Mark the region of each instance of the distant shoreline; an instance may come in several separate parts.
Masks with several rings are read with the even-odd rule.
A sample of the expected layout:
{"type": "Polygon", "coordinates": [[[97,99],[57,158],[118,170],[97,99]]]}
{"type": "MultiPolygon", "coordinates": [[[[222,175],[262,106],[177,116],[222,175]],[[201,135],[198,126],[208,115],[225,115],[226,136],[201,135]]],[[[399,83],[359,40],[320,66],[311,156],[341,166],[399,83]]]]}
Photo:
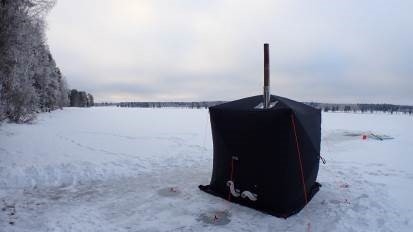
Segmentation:
{"type": "MultiPolygon", "coordinates": [[[[384,104],[366,104],[362,103],[352,104],[347,104],[339,103],[341,104],[328,103],[308,102],[304,102],[304,103],[314,107],[320,109],[325,112],[383,112],[392,113],[399,112],[407,114],[413,114],[413,106],[404,105],[384,104]]],[[[95,103],[96,107],[112,106],[132,108],[206,108],[210,107],[227,102],[228,101],[202,101],[186,102],[172,101],[168,102],[123,102],[111,103],[105,102],[95,103]]]]}

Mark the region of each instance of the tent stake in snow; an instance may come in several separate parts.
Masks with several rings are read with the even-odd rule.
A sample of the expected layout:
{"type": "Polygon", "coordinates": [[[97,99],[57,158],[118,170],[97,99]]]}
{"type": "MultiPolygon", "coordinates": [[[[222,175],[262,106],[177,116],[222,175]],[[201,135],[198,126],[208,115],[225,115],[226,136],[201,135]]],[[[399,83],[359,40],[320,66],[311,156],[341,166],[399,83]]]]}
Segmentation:
{"type": "Polygon", "coordinates": [[[270,104],[270,74],[269,55],[269,45],[270,44],[266,43],[264,45],[264,78],[263,97],[263,107],[264,109],[268,109],[270,104]]]}

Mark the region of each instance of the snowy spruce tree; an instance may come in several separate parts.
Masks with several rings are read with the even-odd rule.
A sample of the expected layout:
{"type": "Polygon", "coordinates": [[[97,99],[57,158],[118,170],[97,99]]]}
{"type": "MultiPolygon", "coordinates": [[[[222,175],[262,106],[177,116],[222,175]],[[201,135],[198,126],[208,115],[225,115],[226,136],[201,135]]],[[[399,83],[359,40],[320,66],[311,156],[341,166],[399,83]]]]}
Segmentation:
{"type": "Polygon", "coordinates": [[[70,104],[68,104],[72,107],[89,107],[94,106],[94,102],[93,97],[92,95],[83,91],[79,91],[75,89],[72,89],[69,93],[70,104]]]}
{"type": "Polygon", "coordinates": [[[67,89],[65,81],[52,56],[46,43],[45,28],[45,14],[55,5],[55,0],[0,0],[0,121],[7,119],[14,122],[26,122],[32,120],[37,112],[53,110],[68,105],[67,89]]]}

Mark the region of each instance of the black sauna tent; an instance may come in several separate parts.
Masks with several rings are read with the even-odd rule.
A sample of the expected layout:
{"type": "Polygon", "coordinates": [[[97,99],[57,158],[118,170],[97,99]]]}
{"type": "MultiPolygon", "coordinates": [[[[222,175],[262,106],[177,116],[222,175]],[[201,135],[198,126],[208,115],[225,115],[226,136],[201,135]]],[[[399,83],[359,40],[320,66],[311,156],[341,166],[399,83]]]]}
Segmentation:
{"type": "Polygon", "coordinates": [[[321,132],[321,111],[308,105],[285,98],[271,95],[270,100],[271,104],[270,108],[262,109],[262,95],[258,95],[214,106],[209,108],[213,141],[213,171],[211,180],[209,185],[198,187],[203,191],[226,199],[276,216],[285,218],[299,212],[321,187],[316,181],[319,167],[321,132]]]}

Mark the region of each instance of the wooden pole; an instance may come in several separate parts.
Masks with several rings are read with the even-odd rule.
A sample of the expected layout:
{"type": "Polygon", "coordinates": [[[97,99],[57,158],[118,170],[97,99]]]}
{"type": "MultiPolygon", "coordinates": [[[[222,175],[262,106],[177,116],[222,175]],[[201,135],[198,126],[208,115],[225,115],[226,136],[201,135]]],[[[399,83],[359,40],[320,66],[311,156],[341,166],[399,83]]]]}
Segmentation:
{"type": "Polygon", "coordinates": [[[269,55],[269,45],[270,44],[266,43],[264,45],[264,83],[263,104],[263,108],[269,108],[270,100],[270,74],[269,55]]]}

